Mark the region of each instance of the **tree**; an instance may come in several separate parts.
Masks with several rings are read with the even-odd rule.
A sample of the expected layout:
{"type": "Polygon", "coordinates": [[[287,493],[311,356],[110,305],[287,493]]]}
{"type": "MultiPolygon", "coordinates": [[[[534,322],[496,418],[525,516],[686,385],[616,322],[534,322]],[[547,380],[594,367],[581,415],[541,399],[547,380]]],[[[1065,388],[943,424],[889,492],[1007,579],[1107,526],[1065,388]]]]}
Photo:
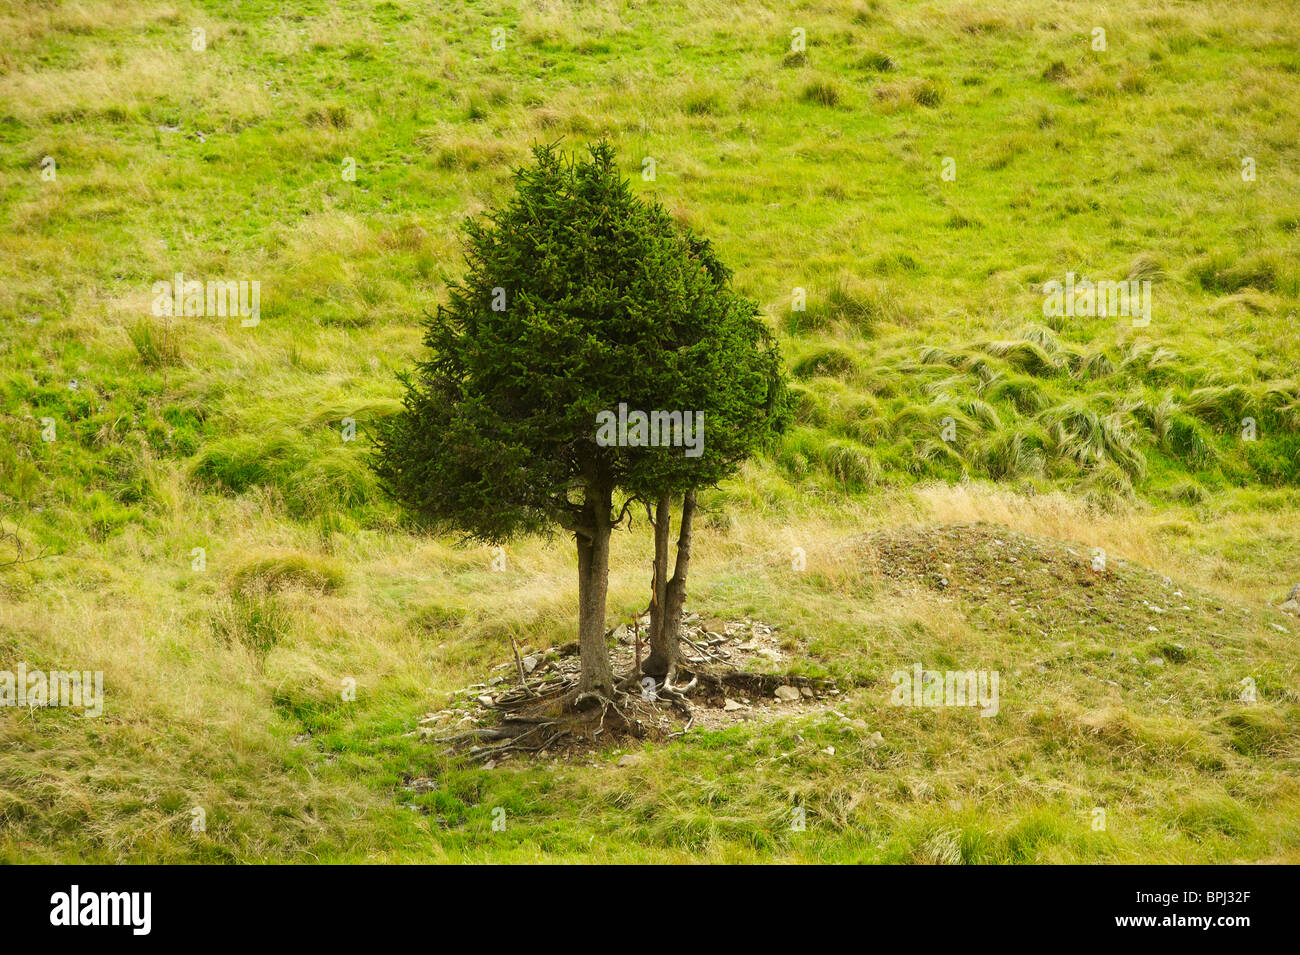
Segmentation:
{"type": "Polygon", "coordinates": [[[675,326],[666,352],[693,356],[674,371],[679,387],[704,414],[707,425],[703,453],[693,458],[670,458],[656,469],[644,491],[653,499],[654,554],[648,640],[651,651],[641,669],[669,684],[676,674],[681,616],[685,601],[698,492],[725,478],[784,427],[788,417],[788,394],[780,355],[753,302],[737,294],[731,287],[731,273],[714,253],[708,241],[688,234],[691,253],[712,285],[711,308],[695,311],[689,321],[675,326]],[[681,498],[676,558],[670,578],[668,573],[673,500],[681,498]]]}
{"type": "Polygon", "coordinates": [[[604,628],[611,533],[637,500],[649,501],[711,481],[763,431],[731,410],[733,388],[747,397],[740,403],[778,406],[779,357],[751,304],[731,293],[707,244],[678,229],[661,205],[636,198],[616,168],[612,146],[599,142],[583,160],[544,145],[533,149],[533,162],[513,172],[514,191],[505,205],[465,224],[466,273],[425,323],[425,354],[403,381],[403,410],[379,425],[373,465],[385,488],[420,522],[491,544],[560,527],[576,540],[579,593],[578,629],[582,668],[577,694],[615,692],[604,628]],[[704,410],[709,453],[689,459],[682,448],[601,442],[598,422],[621,405],[634,409],[704,410]],[[741,360],[753,351],[762,361],[741,360]],[[706,415],[722,412],[717,424],[706,415]],[[626,497],[616,511],[615,495],[626,497]]]}

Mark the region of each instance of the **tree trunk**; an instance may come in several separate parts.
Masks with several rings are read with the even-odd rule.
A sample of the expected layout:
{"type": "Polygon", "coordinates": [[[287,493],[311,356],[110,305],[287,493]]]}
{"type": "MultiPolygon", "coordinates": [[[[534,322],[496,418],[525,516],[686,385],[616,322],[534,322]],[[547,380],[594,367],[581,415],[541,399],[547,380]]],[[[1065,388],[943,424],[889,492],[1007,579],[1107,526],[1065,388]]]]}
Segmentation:
{"type": "Polygon", "coordinates": [[[667,597],[667,573],[669,542],[671,527],[671,510],[670,499],[665,495],[658,499],[654,527],[654,540],[655,548],[649,630],[646,637],[651,653],[642,666],[642,673],[660,678],[667,674],[671,658],[663,639],[664,609],[667,597]]]}
{"type": "Polygon", "coordinates": [[[577,535],[579,590],[579,637],[581,668],[579,692],[597,691],[612,696],[614,684],[608,649],[605,640],[605,627],[611,530],[610,518],[612,488],[587,489],[590,498],[586,510],[591,536],[577,535]]]}
{"type": "Polygon", "coordinates": [[[663,676],[669,681],[675,676],[678,658],[681,617],[686,597],[686,587],[691,551],[693,516],[696,504],[695,491],[689,491],[684,494],[677,547],[676,562],[672,579],[667,582],[661,610],[660,627],[656,637],[658,645],[652,647],[652,658],[663,662],[652,671],[647,663],[645,672],[663,676]]]}

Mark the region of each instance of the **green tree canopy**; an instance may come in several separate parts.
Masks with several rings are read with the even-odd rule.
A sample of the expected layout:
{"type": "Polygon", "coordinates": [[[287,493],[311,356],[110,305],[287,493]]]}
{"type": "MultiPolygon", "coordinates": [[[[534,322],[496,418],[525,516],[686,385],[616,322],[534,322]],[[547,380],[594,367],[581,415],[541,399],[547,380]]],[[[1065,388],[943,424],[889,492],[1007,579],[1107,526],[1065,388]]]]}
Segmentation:
{"type": "Polygon", "coordinates": [[[785,397],[779,352],[753,304],[731,290],[730,275],[706,242],[677,227],[660,204],[636,197],[616,167],[612,147],[603,142],[590,148],[590,160],[567,156],[548,145],[533,149],[534,162],[514,171],[514,193],[504,205],[465,225],[467,273],[425,323],[426,354],[404,381],[404,410],[380,425],[374,466],[387,489],[420,520],[494,543],[560,526],[577,536],[584,677],[587,688],[609,684],[609,666],[603,638],[609,531],[622,517],[612,509],[615,491],[644,500],[714,484],[757,448],[784,419],[785,397]],[[623,403],[631,410],[703,413],[703,454],[687,457],[682,447],[601,446],[597,441],[597,415],[623,403]]]}

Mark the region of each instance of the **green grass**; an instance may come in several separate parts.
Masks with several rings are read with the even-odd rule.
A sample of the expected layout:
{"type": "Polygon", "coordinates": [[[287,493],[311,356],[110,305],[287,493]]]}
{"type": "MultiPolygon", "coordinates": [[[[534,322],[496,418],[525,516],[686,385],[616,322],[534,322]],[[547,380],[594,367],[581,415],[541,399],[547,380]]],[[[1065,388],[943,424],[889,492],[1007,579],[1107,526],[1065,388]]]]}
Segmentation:
{"type": "MultiPolygon", "coordinates": [[[[1300,475],[1300,175],[1296,6],[1044,4],[834,2],[726,10],[693,0],[581,6],[426,2],[87,3],[16,3],[0,18],[0,559],[41,557],[0,568],[0,664],[104,669],[107,715],[0,710],[0,858],[104,861],[434,860],[1295,861],[1298,846],[1295,623],[1271,610],[1294,582],[1300,475]],[[573,639],[575,585],[565,542],[521,541],[497,574],[485,549],[414,536],[365,468],[369,425],[398,408],[397,374],[420,352],[419,319],[460,271],[458,224],[507,194],[509,169],[534,142],[584,143],[601,135],[613,141],[632,185],[708,236],[779,334],[796,387],[796,421],[783,443],[705,499],[690,605],[704,614],[747,614],[781,626],[797,668],[842,681],[845,713],[687,736],[619,769],[616,754],[485,770],[454,764],[416,734],[417,720],[509,657],[509,637],[541,650],[573,639]],[[1082,589],[1046,579],[1021,598],[1059,619],[1047,635],[1009,607],[952,603],[897,585],[849,542],[875,530],[975,519],[1125,557],[1222,604],[1184,634],[1152,633],[1134,608],[1079,626],[1082,589]],[[939,661],[1002,669],[1009,682],[1000,717],[888,707],[885,678],[894,667],[939,661]],[[1044,316],[1042,286],[1067,275],[1152,281],[1152,321],[1044,316]],[[153,284],[175,275],[261,282],[261,321],[152,316],[153,284]],[[808,550],[808,573],[790,578],[790,547],[808,550]],[[1260,688],[1253,708],[1237,698],[1245,676],[1260,688]],[[206,808],[207,832],[190,831],[192,807],[206,808]],[[807,810],[807,830],[790,830],[792,808],[807,810]]],[[[646,537],[642,526],[616,543],[610,615],[644,607],[646,537]]]]}

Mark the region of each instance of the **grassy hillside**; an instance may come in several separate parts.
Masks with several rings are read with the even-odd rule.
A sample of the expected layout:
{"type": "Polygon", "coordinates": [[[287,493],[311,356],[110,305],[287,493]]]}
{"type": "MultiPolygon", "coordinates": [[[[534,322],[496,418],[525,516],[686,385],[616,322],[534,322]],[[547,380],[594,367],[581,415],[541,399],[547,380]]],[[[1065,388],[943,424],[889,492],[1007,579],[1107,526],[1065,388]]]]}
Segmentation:
{"type": "MultiPolygon", "coordinates": [[[[101,3],[11,3],[0,14],[0,665],[103,669],[106,715],[0,709],[0,858],[127,860],[749,859],[923,861],[1211,861],[1300,859],[1297,620],[1273,609],[1300,576],[1300,355],[1295,330],[1300,278],[1300,11],[1296,4],[978,3],[431,2],[101,3]],[[510,658],[509,638],[538,651],[572,640],[577,586],[566,541],[520,541],[497,574],[487,549],[411,535],[366,468],[367,425],[397,408],[396,374],[419,354],[419,320],[460,272],[458,225],[507,193],[510,169],[536,141],[582,145],[602,135],[615,144],[634,187],[710,238],[778,332],[798,390],[796,422],[782,445],[705,498],[689,610],[776,626],[789,669],[837,681],[844,698],[685,737],[620,768],[616,751],[486,769],[453,764],[419,734],[419,721],[510,658]],[[1000,715],[889,706],[890,672],[914,665],[1002,672],[1000,715]],[[1044,285],[1068,276],[1151,282],[1151,320],[1044,315],[1044,285]],[[261,319],[155,316],[153,284],[174,277],[261,282],[261,319]],[[1076,573],[1095,547],[1113,557],[1103,580],[1076,573]],[[791,807],[808,809],[807,831],[790,831],[791,807]],[[791,548],[806,549],[807,571],[791,570],[791,548]]],[[[642,523],[615,541],[610,615],[644,607],[648,536],[642,523]]]]}

